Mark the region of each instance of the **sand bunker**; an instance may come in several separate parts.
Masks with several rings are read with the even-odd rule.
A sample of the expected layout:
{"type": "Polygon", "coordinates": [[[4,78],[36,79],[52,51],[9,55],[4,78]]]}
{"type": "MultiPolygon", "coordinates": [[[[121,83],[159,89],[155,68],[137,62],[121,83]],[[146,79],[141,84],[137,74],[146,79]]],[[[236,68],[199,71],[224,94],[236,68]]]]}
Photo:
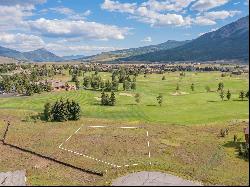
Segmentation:
{"type": "Polygon", "coordinates": [[[172,96],[177,96],[184,95],[188,95],[190,93],[184,92],[174,92],[176,93],[171,93],[172,96]]]}
{"type": "Polygon", "coordinates": [[[94,97],[94,99],[98,100],[96,101],[101,101],[101,98],[97,97],[94,97]]]}
{"type": "Polygon", "coordinates": [[[120,96],[124,96],[133,97],[133,95],[128,93],[119,93],[120,96]]]}

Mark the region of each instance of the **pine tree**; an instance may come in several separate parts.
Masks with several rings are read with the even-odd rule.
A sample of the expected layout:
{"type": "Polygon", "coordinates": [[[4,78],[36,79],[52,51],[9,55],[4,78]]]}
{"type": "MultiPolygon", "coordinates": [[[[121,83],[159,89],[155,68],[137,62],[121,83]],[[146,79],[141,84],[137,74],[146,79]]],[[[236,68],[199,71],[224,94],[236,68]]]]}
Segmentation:
{"type": "Polygon", "coordinates": [[[109,102],[111,106],[114,106],[116,102],[115,93],[113,92],[111,92],[110,101],[111,102],[109,102]]]}
{"type": "Polygon", "coordinates": [[[136,90],[136,83],[134,82],[132,82],[131,87],[132,90],[136,90]]]}
{"type": "Polygon", "coordinates": [[[80,115],[81,111],[80,105],[74,101],[72,101],[71,104],[71,116],[70,120],[75,120],[75,121],[79,119],[80,119],[80,115]]]}
{"type": "Polygon", "coordinates": [[[53,119],[52,114],[52,110],[51,112],[52,108],[52,107],[50,103],[46,103],[44,107],[44,117],[46,121],[52,121],[53,119]]]}
{"type": "Polygon", "coordinates": [[[159,105],[162,106],[163,100],[163,98],[162,94],[158,94],[160,95],[156,98],[157,100],[159,105]]]}

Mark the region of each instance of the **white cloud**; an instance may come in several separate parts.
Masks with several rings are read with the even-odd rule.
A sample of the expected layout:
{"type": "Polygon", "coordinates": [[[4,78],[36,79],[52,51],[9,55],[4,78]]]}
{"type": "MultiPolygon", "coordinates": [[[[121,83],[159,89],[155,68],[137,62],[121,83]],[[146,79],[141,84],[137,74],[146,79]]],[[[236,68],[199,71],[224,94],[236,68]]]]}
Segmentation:
{"type": "Polygon", "coordinates": [[[221,6],[229,2],[231,0],[199,0],[197,1],[192,5],[192,9],[195,10],[202,11],[206,11],[211,9],[217,7],[221,6]]]}
{"type": "Polygon", "coordinates": [[[32,35],[23,34],[21,33],[13,34],[2,32],[4,33],[0,33],[0,41],[1,45],[12,48],[17,50],[26,51],[27,51],[43,47],[45,44],[43,40],[40,37],[32,35]]]}
{"type": "Polygon", "coordinates": [[[212,32],[213,32],[219,29],[220,28],[215,28],[211,29],[211,30],[207,32],[199,33],[198,36],[201,36],[207,33],[212,32]]]}
{"type": "Polygon", "coordinates": [[[236,15],[236,14],[240,14],[242,12],[238,11],[229,11],[223,10],[221,11],[214,11],[205,13],[205,17],[206,17],[212,20],[225,19],[229,17],[232,17],[236,15]]]}
{"type": "Polygon", "coordinates": [[[16,5],[14,6],[10,6],[0,5],[0,30],[7,31],[5,30],[12,29],[16,29],[18,25],[19,25],[22,23],[23,19],[29,16],[31,16],[33,15],[32,11],[34,10],[34,6],[33,5],[25,6],[16,5]]]}
{"type": "Polygon", "coordinates": [[[72,9],[66,7],[60,6],[58,7],[48,8],[40,10],[39,12],[42,13],[46,13],[50,12],[59,14],[64,15],[68,18],[66,19],[75,20],[81,20],[85,19],[85,17],[89,16],[92,12],[90,10],[84,11],[86,12],[78,13],[76,12],[72,9]]]}
{"type": "Polygon", "coordinates": [[[149,36],[147,37],[146,37],[142,40],[140,41],[143,42],[152,42],[152,38],[149,36]]]}
{"type": "Polygon", "coordinates": [[[84,16],[88,16],[92,14],[91,10],[88,10],[83,13],[84,16]]]}
{"type": "Polygon", "coordinates": [[[231,0],[167,0],[163,1],[153,0],[149,0],[145,2],[140,4],[130,3],[120,3],[119,1],[105,0],[103,4],[101,5],[102,9],[113,12],[119,12],[126,13],[130,14],[129,18],[135,19],[141,22],[149,24],[152,26],[167,26],[171,25],[176,26],[189,26],[193,24],[200,25],[215,25],[217,20],[224,19],[232,17],[240,12],[238,11],[219,11],[207,12],[207,10],[224,5],[231,0]],[[191,16],[187,13],[190,8],[193,10],[204,11],[195,16],[197,17],[191,16]]]}
{"type": "MultiPolygon", "coordinates": [[[[148,23],[153,26],[157,26],[170,25],[180,26],[189,25],[190,23],[190,17],[183,17],[182,15],[174,13],[166,13],[166,14],[158,12],[158,11],[162,10],[161,6],[154,0],[155,1],[150,1],[146,3],[142,3],[141,5],[138,5],[134,3],[120,3],[117,1],[105,0],[103,4],[101,5],[102,9],[104,9],[112,12],[117,11],[115,12],[129,13],[131,14],[130,18],[133,18],[145,23],[148,23]]],[[[180,6],[180,4],[182,4],[186,5],[189,3],[184,3],[184,1],[180,0],[178,2],[174,4],[180,6]]],[[[171,0],[172,4],[175,1],[171,0]]],[[[166,7],[162,8],[166,10],[166,7]]]]}
{"type": "Polygon", "coordinates": [[[194,2],[196,0],[170,0],[160,1],[154,0],[150,0],[142,4],[142,6],[146,6],[150,8],[151,10],[156,11],[173,11],[177,12],[182,10],[190,5],[190,3],[194,2]]]}
{"type": "Polygon", "coordinates": [[[63,20],[50,20],[42,18],[39,19],[34,21],[27,21],[27,23],[31,30],[34,30],[45,36],[64,37],[79,37],[95,39],[103,40],[114,39],[123,40],[128,33],[129,29],[127,28],[120,28],[116,26],[103,24],[94,22],[89,22],[81,20],[77,21],[63,20]]]}
{"type": "Polygon", "coordinates": [[[196,24],[201,25],[214,25],[216,24],[216,20],[223,20],[227,18],[232,17],[236,15],[242,13],[239,11],[227,11],[224,10],[220,11],[216,11],[206,12],[202,15],[196,17],[193,22],[196,24]]]}
{"type": "Polygon", "coordinates": [[[72,44],[72,39],[65,39],[54,42],[50,42],[48,43],[43,41],[43,39],[38,36],[25,34],[18,33],[16,34],[4,32],[0,33],[0,45],[13,49],[24,52],[34,50],[40,48],[45,48],[57,54],[62,54],[60,55],[67,54],[69,55],[74,54],[79,54],[92,53],[108,51],[117,50],[122,48],[118,48],[110,46],[102,46],[88,45],[84,45],[78,40],[74,42],[78,42],[79,43],[72,44]]]}
{"type": "Polygon", "coordinates": [[[105,0],[103,4],[102,3],[101,8],[107,10],[112,11],[116,11],[124,13],[129,13],[133,14],[136,8],[136,3],[119,3],[118,1],[106,0],[105,0]]]}

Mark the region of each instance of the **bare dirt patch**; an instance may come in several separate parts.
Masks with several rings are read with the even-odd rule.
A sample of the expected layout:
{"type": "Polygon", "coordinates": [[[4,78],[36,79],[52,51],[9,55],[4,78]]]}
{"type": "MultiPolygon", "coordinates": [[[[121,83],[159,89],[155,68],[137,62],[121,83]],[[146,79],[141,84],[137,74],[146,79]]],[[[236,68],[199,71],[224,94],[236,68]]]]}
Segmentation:
{"type": "Polygon", "coordinates": [[[101,98],[99,97],[94,97],[95,100],[100,101],[101,101],[101,98]]]}
{"type": "Polygon", "coordinates": [[[185,95],[191,94],[187,92],[174,92],[176,93],[171,93],[172,96],[176,96],[185,95]]]}
{"type": "Polygon", "coordinates": [[[120,96],[124,96],[133,97],[133,94],[127,93],[119,93],[120,96]]]}

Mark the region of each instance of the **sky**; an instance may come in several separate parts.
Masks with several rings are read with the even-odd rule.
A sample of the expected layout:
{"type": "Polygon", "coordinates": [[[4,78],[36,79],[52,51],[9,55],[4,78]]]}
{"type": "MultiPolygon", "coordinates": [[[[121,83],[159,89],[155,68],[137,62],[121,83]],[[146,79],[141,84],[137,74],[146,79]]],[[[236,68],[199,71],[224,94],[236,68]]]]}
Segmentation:
{"type": "Polygon", "coordinates": [[[44,48],[54,53],[59,56],[76,55],[91,55],[107,51],[157,44],[165,42],[168,40],[176,40],[181,41],[194,39],[208,32],[214,31],[223,26],[249,14],[249,0],[135,0],[49,0],[0,0],[0,45],[23,52],[44,48]]]}

